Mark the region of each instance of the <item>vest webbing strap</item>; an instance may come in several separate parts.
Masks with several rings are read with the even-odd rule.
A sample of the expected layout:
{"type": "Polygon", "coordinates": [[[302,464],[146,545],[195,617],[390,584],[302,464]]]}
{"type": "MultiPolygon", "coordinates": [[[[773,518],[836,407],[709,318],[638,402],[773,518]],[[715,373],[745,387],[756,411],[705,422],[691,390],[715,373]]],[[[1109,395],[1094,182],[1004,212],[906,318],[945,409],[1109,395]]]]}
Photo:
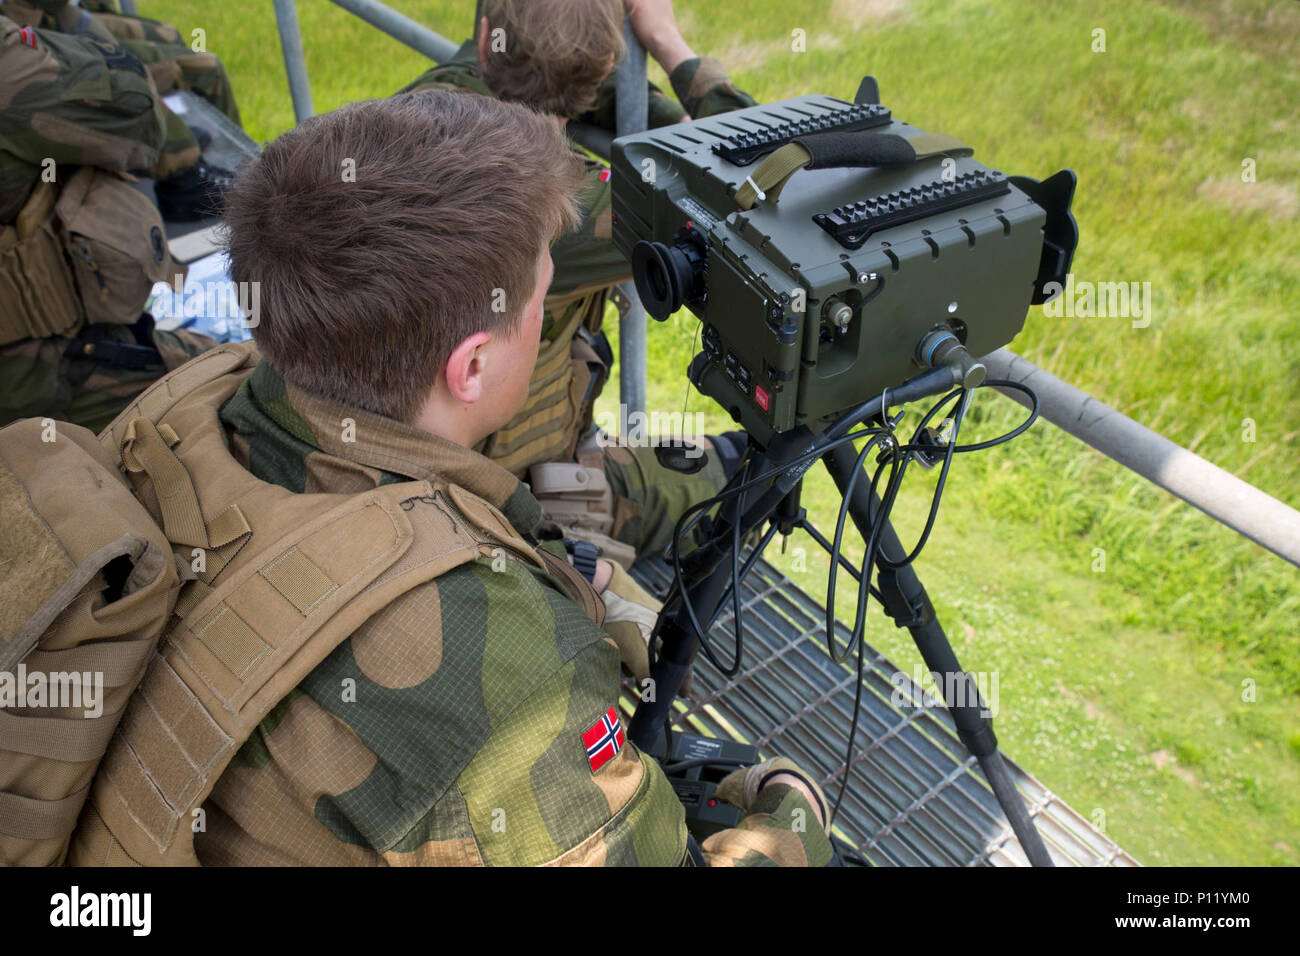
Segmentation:
{"type": "Polygon", "coordinates": [[[116,722],[110,719],[19,717],[0,711],[0,739],[4,740],[5,749],[34,756],[72,763],[97,760],[101,757],[109,739],[116,728],[116,722]]]}
{"type": "Polygon", "coordinates": [[[22,840],[38,840],[55,839],[64,836],[72,830],[84,804],[89,788],[85,788],[58,800],[40,800],[0,791],[0,833],[22,840]]]}
{"type": "Polygon", "coordinates": [[[178,439],[170,427],[164,424],[161,431],[149,418],[139,417],[128,424],[121,446],[122,461],[129,472],[144,471],[152,481],[162,515],[164,530],[171,544],[211,551],[211,559],[205,559],[206,567],[200,577],[209,582],[226,565],[251,534],[251,528],[238,506],[233,506],[214,517],[211,522],[205,522],[189,471],[171,449],[178,439]]]}
{"type": "Polygon", "coordinates": [[[129,472],[145,471],[153,481],[163,519],[164,532],[170,542],[190,547],[209,548],[209,540],[196,493],[188,471],[168,446],[156,425],[143,416],[130,422],[121,449],[123,462],[129,472]]]}

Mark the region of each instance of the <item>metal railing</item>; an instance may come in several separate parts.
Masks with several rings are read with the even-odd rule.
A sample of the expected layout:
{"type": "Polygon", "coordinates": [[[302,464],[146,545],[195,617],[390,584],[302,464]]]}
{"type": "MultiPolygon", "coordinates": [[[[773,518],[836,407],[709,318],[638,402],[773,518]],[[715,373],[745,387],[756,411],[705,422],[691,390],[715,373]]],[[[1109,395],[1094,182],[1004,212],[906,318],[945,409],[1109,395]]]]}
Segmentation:
{"type": "MultiPolygon", "coordinates": [[[[1300,512],[1064,382],[1005,348],[984,358],[992,377],[1010,379],[1031,385],[1039,397],[1041,415],[1053,424],[1292,564],[1300,568],[1300,512]]],[[[620,318],[619,364],[620,398],[626,414],[646,410],[646,317],[631,281],[620,286],[632,306],[620,318]]],[[[438,62],[455,53],[456,44],[374,0],[331,0],[382,31],[438,62]]],[[[616,98],[618,136],[645,130],[648,113],[645,53],[629,26],[624,26],[628,53],[618,68],[616,98]]],[[[274,0],[295,112],[299,120],[311,115],[311,100],[293,0],[274,0]]],[[[604,131],[570,123],[570,136],[594,152],[609,157],[611,137],[604,131]]],[[[1014,400],[1023,401],[1022,394],[1006,391],[1014,400]]]]}

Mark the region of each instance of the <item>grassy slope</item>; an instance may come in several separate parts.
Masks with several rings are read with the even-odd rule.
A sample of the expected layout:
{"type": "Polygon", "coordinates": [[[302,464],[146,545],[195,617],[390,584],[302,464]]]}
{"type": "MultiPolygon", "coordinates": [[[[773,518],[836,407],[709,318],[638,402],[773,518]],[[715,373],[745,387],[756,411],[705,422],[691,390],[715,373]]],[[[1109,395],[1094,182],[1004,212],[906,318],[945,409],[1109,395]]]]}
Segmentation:
{"type": "MultiPolygon", "coordinates": [[[[1080,280],[1151,282],[1155,309],[1150,327],[1136,330],[1125,318],[1050,318],[1033,309],[1014,347],[1028,358],[1284,500],[1300,505],[1294,475],[1300,432],[1300,347],[1294,338],[1300,175],[1297,13],[1290,5],[1212,0],[1068,3],[868,0],[676,0],[688,33],[699,49],[719,55],[742,86],[767,101],[814,90],[848,95],[864,71],[879,77],[886,102],[908,121],[976,143],[978,156],[1001,170],[1041,176],[1067,165],[1080,174],[1075,210],[1083,234],[1073,270],[1080,280]],[[796,27],[808,35],[807,53],[792,53],[789,38],[796,27]],[[1258,182],[1240,182],[1241,162],[1255,158],[1258,182]],[[1106,30],[1106,53],[1091,52],[1095,27],[1106,30]],[[1245,418],[1255,421],[1256,442],[1241,439],[1245,418]]],[[[998,732],[1007,750],[1086,815],[1102,810],[1109,833],[1150,863],[1300,863],[1300,590],[1294,569],[1043,423],[1011,446],[958,460],[921,569],[966,668],[1000,673],[998,732]],[[1097,547],[1106,550],[1106,571],[1092,571],[1097,547]],[[1256,701],[1241,700],[1244,680],[1254,681],[1256,701]]],[[[186,28],[202,27],[234,78],[247,129],[264,140],[290,126],[292,116],[269,4],[238,0],[196,11],[181,0],[145,0],[142,11],[186,28]]],[[[392,91],[420,72],[422,59],[326,2],[298,5],[317,111],[392,91]]],[[[704,410],[715,429],[726,424],[700,396],[687,396],[682,375],[698,322],[680,315],[651,333],[651,408],[704,410]]],[[[457,40],[470,29],[469,0],[404,0],[393,5],[457,40]]],[[[981,395],[967,437],[1001,431],[1019,411],[1002,399],[981,395]]],[[[873,610],[867,638],[909,670],[916,652],[873,610]]],[[[828,480],[815,474],[804,498],[821,527],[833,528],[836,503],[828,480]]],[[[905,540],[918,531],[926,480],[921,475],[896,512],[905,540]]],[[[776,556],[814,595],[824,586],[825,562],[807,542],[791,541],[806,548],[806,572],[776,556]]]]}

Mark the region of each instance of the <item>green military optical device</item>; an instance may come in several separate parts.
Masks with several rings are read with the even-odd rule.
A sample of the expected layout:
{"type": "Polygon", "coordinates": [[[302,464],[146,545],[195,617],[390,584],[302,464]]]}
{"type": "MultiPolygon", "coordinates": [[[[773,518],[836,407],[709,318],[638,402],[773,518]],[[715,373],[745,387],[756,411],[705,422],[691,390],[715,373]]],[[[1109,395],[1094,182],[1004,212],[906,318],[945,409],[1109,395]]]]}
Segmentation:
{"type": "Polygon", "coordinates": [[[948,135],[926,133],[898,119],[879,103],[875,79],[866,77],[853,103],[825,95],[808,95],[620,138],[613,143],[613,237],[631,263],[639,294],[649,314],[661,321],[685,305],[702,321],[702,350],[689,367],[692,384],[723,406],[763,446],[777,432],[818,424],[932,366],[952,367],[954,384],[973,387],[984,377],[976,359],[1011,341],[1021,329],[1029,306],[1045,301],[1048,282],[1064,283],[1078,238],[1070,207],[1076,176],[1066,169],[1043,181],[1005,175],[974,160],[972,148],[948,135]]]}

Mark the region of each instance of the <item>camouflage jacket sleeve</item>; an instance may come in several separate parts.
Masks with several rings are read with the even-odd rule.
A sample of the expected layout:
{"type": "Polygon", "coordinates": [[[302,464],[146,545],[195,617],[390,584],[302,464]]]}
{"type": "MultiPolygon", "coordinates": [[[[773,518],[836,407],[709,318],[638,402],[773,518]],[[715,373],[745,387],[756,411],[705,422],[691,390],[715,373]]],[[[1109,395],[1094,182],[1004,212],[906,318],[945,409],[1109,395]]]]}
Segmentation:
{"type": "Polygon", "coordinates": [[[556,241],[550,250],[556,271],[548,294],[552,297],[562,297],[615,285],[631,278],[630,264],[612,242],[611,190],[609,185],[610,169],[602,161],[585,156],[586,180],[577,197],[582,218],[579,226],[556,241]]]}
{"type": "Polygon", "coordinates": [[[701,57],[685,61],[677,66],[669,77],[675,93],[691,117],[700,118],[757,105],[757,101],[747,93],[736,87],[719,61],[710,57],[701,57]]]}
{"type": "Polygon", "coordinates": [[[116,171],[150,170],[156,163],[165,132],[161,105],[144,65],[121,45],[92,35],[72,36],[21,26],[0,14],[0,198],[0,222],[14,214],[49,159],[55,163],[56,176],[60,166],[93,165],[116,171]]]}
{"type": "MultiPolygon", "coordinates": [[[[208,864],[535,865],[678,865],[688,860],[684,810],[658,765],[612,730],[613,745],[593,753],[593,734],[617,705],[620,661],[617,647],[550,578],[516,561],[483,559],[462,566],[405,595],[366,623],[313,671],[255,732],[220,779],[208,803],[208,831],[195,838],[201,861],[208,864]]],[[[705,848],[711,862],[735,865],[795,864],[824,861],[824,835],[797,832],[795,808],[812,809],[787,787],[767,791],[742,828],[713,836],[705,848]]]]}

